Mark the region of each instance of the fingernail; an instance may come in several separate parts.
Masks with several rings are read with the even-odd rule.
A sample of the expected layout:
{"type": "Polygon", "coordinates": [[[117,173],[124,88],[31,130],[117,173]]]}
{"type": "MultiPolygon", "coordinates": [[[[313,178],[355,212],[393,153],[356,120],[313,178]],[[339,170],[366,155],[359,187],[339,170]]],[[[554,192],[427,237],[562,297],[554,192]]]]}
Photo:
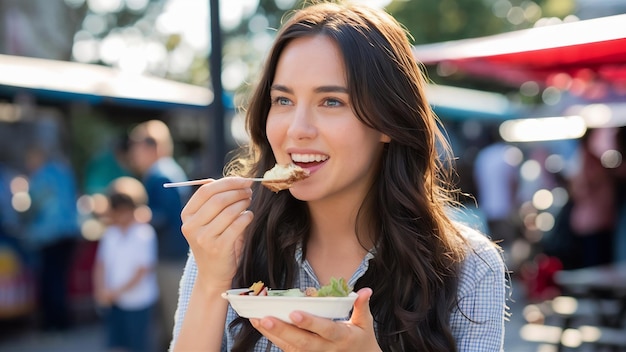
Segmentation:
{"type": "Polygon", "coordinates": [[[262,319],[261,321],[261,325],[266,329],[268,330],[273,328],[274,325],[272,321],[268,319],[262,319]]]}
{"type": "Polygon", "coordinates": [[[299,323],[302,322],[303,318],[302,314],[298,313],[299,312],[295,312],[290,315],[290,319],[295,323],[299,323]]]}

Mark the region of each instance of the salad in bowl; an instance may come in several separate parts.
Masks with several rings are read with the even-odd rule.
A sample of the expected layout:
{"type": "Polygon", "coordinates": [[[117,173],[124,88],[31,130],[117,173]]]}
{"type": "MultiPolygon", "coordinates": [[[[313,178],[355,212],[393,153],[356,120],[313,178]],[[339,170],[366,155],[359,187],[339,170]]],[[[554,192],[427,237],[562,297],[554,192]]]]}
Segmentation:
{"type": "Polygon", "coordinates": [[[222,297],[228,300],[233,309],[242,317],[249,318],[260,318],[268,316],[273,316],[286,322],[291,323],[289,315],[292,311],[301,311],[325,318],[348,320],[357,295],[343,278],[339,279],[331,278],[331,282],[327,285],[323,286],[318,289],[311,287],[304,289],[295,288],[285,289],[273,289],[266,287],[262,281],[256,282],[248,288],[232,289],[223,293],[222,297]]]}

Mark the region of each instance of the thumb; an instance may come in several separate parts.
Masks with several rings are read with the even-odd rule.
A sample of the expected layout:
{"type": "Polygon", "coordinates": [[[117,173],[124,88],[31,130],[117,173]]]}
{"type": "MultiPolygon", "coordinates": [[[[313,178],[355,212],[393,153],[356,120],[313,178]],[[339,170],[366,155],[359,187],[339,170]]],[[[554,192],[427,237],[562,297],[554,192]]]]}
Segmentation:
{"type": "Polygon", "coordinates": [[[369,301],[371,296],[373,292],[371,288],[366,287],[361,289],[357,292],[358,298],[355,300],[353,312],[351,316],[350,322],[353,324],[362,328],[367,328],[373,326],[373,317],[370,310],[369,301]]]}

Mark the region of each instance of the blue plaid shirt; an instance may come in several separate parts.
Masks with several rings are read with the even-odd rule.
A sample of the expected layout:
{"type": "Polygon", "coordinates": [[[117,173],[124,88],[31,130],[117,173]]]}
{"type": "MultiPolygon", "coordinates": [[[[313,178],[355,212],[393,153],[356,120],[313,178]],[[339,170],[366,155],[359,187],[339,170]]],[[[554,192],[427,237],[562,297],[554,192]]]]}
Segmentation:
{"type": "MultiPolygon", "coordinates": [[[[485,236],[467,227],[461,227],[462,233],[466,237],[471,248],[461,269],[458,294],[459,298],[458,308],[453,311],[450,318],[451,331],[456,340],[459,352],[473,351],[480,352],[503,351],[504,337],[504,324],[506,313],[506,294],[507,282],[504,264],[499,250],[495,248],[485,236]]],[[[192,289],[197,273],[197,268],[194,258],[190,255],[181,281],[179,301],[175,319],[174,340],[178,337],[183,318],[187,309],[192,289]]],[[[302,253],[299,249],[296,253],[296,261],[301,264],[296,284],[298,288],[315,287],[319,289],[320,285],[308,261],[302,259],[302,253]]],[[[229,306],[226,321],[225,335],[222,345],[222,351],[230,351],[235,337],[226,326],[237,317],[237,313],[229,306]]],[[[348,282],[353,287],[357,280],[367,271],[370,259],[374,257],[374,253],[367,253],[361,264],[348,282]]],[[[258,342],[253,351],[266,352],[270,342],[263,336],[258,342]]],[[[271,346],[269,350],[275,352],[281,351],[277,347],[271,346]]]]}

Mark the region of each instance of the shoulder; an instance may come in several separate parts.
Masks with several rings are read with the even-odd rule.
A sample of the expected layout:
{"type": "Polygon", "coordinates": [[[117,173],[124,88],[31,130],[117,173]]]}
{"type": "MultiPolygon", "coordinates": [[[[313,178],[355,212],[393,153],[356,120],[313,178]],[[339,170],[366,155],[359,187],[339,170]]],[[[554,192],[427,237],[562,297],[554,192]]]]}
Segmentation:
{"type": "Polygon", "coordinates": [[[187,176],[182,167],[173,158],[169,157],[164,157],[160,159],[151,167],[150,172],[155,176],[161,177],[165,177],[175,182],[177,181],[186,180],[187,176]]]}
{"type": "Polygon", "coordinates": [[[459,351],[502,351],[504,340],[504,325],[508,308],[506,304],[507,296],[507,275],[501,249],[485,235],[464,225],[459,225],[458,229],[465,240],[467,250],[465,258],[460,267],[457,306],[453,311],[450,317],[451,330],[456,340],[459,351]]]}
{"type": "Polygon", "coordinates": [[[486,276],[499,275],[504,279],[506,270],[504,262],[502,249],[487,236],[463,224],[457,223],[456,226],[465,242],[466,249],[465,256],[461,266],[461,287],[465,283],[484,278],[486,276]]]}
{"type": "Polygon", "coordinates": [[[466,243],[466,248],[470,257],[472,252],[479,253],[487,253],[494,254],[501,259],[501,250],[498,245],[494,242],[485,234],[463,223],[457,222],[456,221],[455,225],[460,234],[466,243]]]}
{"type": "Polygon", "coordinates": [[[122,234],[117,226],[108,226],[104,231],[98,241],[97,251],[102,254],[106,254],[111,252],[111,251],[115,252],[117,244],[120,242],[118,240],[122,234]]]}

